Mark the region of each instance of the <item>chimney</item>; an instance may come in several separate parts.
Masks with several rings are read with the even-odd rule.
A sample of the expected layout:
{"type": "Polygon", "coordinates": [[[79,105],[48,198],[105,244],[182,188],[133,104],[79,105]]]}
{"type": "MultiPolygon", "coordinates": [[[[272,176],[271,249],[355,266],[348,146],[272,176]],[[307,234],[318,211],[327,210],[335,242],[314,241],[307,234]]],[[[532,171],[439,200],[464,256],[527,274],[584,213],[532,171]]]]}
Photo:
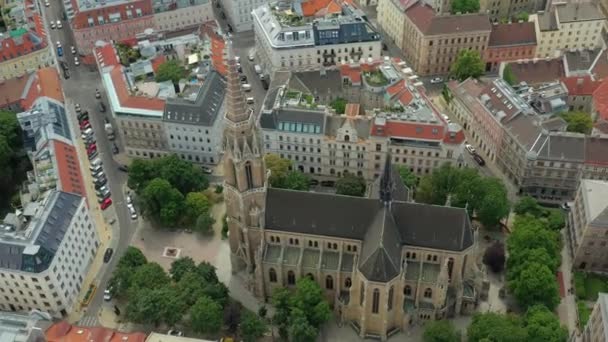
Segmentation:
{"type": "Polygon", "coordinates": [[[577,87],[581,87],[582,86],[584,82],[584,78],[578,78],[577,81],[577,87]]]}

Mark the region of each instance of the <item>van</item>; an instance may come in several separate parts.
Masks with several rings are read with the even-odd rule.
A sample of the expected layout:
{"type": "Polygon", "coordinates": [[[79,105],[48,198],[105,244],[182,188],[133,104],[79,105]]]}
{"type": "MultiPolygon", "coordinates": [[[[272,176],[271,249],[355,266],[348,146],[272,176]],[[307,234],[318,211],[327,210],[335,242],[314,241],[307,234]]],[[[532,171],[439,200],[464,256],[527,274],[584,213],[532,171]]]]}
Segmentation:
{"type": "Polygon", "coordinates": [[[92,168],[102,164],[102,160],[99,158],[97,158],[93,160],[90,163],[91,167],[90,165],[91,170],[92,168]]]}
{"type": "Polygon", "coordinates": [[[262,68],[258,65],[254,65],[255,72],[258,74],[262,74],[262,68]]]}
{"type": "Polygon", "coordinates": [[[250,91],[251,91],[251,85],[249,84],[243,84],[242,86],[243,90],[247,92],[250,91]]]}
{"type": "Polygon", "coordinates": [[[252,97],[247,97],[246,102],[248,104],[253,104],[254,102],[254,98],[252,97]]]}

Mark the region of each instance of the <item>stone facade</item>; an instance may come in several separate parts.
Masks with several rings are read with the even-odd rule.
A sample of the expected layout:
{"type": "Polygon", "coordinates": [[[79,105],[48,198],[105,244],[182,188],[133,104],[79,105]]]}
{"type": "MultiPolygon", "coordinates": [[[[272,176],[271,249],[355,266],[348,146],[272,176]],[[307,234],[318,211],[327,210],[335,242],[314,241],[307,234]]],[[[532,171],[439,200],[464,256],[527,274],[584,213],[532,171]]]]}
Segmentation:
{"type": "Polygon", "coordinates": [[[582,340],[584,342],[589,342],[604,341],[608,340],[608,294],[604,293],[599,293],[598,298],[595,304],[583,331],[582,340]]]}
{"type": "Polygon", "coordinates": [[[570,248],[573,255],[573,266],[581,270],[596,272],[608,272],[608,231],[605,229],[608,224],[608,203],[605,202],[608,197],[608,182],[588,179],[582,179],[574,201],[570,207],[570,211],[568,216],[567,225],[570,241],[570,248]]]}

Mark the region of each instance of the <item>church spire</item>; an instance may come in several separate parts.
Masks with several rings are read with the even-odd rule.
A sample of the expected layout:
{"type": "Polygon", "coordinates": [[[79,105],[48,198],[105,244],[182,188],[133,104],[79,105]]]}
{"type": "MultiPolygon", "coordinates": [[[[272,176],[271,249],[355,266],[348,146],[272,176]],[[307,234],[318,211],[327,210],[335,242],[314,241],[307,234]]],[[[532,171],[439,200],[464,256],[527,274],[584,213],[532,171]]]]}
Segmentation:
{"type": "Polygon", "coordinates": [[[227,58],[226,62],[227,68],[227,80],[226,103],[226,118],[234,123],[241,123],[249,120],[252,114],[252,110],[247,107],[244,93],[241,86],[237,63],[234,54],[231,41],[230,40],[226,46],[227,52],[227,58]]]}
{"type": "Polygon", "coordinates": [[[393,183],[392,185],[391,164],[391,154],[387,154],[386,160],[382,177],[380,183],[380,198],[384,203],[388,205],[392,200],[392,191],[393,183]]]}

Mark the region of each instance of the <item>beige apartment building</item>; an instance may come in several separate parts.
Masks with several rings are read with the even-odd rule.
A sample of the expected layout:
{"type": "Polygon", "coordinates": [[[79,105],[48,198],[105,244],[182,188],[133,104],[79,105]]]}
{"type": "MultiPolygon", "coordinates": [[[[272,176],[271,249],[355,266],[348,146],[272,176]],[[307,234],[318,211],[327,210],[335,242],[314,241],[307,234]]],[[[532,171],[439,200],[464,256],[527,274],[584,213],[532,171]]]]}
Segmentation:
{"type": "Polygon", "coordinates": [[[487,14],[474,14],[438,16],[430,5],[417,1],[405,10],[405,16],[402,49],[407,60],[411,62],[411,67],[420,75],[447,74],[456,58],[461,50],[473,50],[479,52],[483,56],[488,45],[489,38],[492,27],[487,14]]]}
{"type": "Polygon", "coordinates": [[[485,13],[489,15],[491,19],[495,20],[506,19],[511,19],[521,13],[534,13],[543,9],[544,1],[538,0],[480,0],[480,13],[485,13]]]}
{"type": "Polygon", "coordinates": [[[595,3],[587,2],[583,3],[565,3],[557,4],[546,12],[540,12],[537,14],[531,15],[529,20],[534,22],[535,26],[537,41],[536,57],[540,58],[555,57],[560,56],[565,50],[575,50],[601,48],[606,47],[602,37],[606,30],[606,17],[595,3]]]}
{"type": "Polygon", "coordinates": [[[598,298],[594,306],[591,314],[584,329],[582,339],[583,342],[595,342],[608,341],[608,293],[599,293],[598,298]]]}
{"type": "Polygon", "coordinates": [[[387,36],[391,38],[391,39],[399,49],[403,49],[403,37],[405,26],[405,12],[407,1],[397,0],[379,0],[377,7],[377,22],[387,36]]]}
{"type": "Polygon", "coordinates": [[[567,226],[570,239],[570,246],[573,257],[573,263],[575,267],[581,270],[596,272],[604,272],[608,271],[608,220],[608,182],[604,181],[587,179],[582,179],[578,190],[568,216],[567,226]]]}
{"type": "Polygon", "coordinates": [[[198,26],[206,22],[212,21],[214,17],[213,10],[213,3],[209,0],[180,0],[175,2],[154,1],[153,4],[155,27],[158,31],[174,31],[184,29],[190,27],[198,26]]]}

